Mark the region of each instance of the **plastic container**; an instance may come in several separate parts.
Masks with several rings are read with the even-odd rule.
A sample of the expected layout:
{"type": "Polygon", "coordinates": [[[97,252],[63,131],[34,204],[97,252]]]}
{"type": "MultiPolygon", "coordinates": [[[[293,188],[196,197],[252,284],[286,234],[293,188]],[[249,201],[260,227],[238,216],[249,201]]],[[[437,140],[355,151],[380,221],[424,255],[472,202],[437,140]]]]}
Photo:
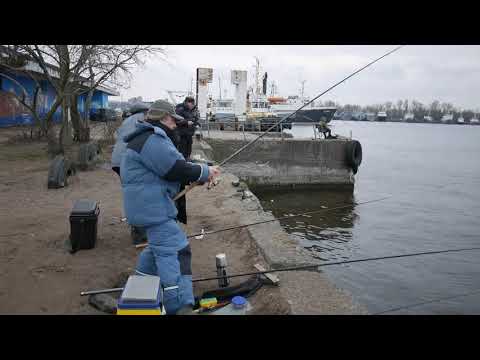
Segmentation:
{"type": "Polygon", "coordinates": [[[205,299],[201,299],[200,302],[200,307],[204,309],[208,309],[217,305],[218,302],[216,298],[207,298],[205,299]]]}
{"type": "Polygon", "coordinates": [[[208,314],[211,315],[247,315],[247,312],[251,310],[252,308],[249,302],[244,298],[240,296],[237,296],[233,298],[230,304],[224,307],[210,313],[208,314]]]}
{"type": "Polygon", "coordinates": [[[96,202],[89,200],[77,200],[75,203],[70,215],[70,224],[71,230],[70,235],[71,251],[74,252],[81,249],[91,249],[95,247],[97,236],[97,227],[98,217],[100,210],[96,202]]]}
{"type": "Polygon", "coordinates": [[[160,278],[152,276],[143,276],[131,275],[128,280],[117,304],[117,315],[165,315],[165,310],[163,304],[162,305],[163,292],[160,285],[160,278]]]}
{"type": "Polygon", "coordinates": [[[238,309],[242,309],[246,307],[247,303],[246,299],[244,297],[240,296],[237,296],[233,297],[231,302],[233,306],[233,308],[238,309]]]}

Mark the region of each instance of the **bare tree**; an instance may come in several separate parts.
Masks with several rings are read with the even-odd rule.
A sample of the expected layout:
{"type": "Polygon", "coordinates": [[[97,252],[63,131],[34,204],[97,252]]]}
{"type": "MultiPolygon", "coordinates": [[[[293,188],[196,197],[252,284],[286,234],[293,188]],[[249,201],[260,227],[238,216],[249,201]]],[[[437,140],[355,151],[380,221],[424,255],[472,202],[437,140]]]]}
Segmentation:
{"type": "Polygon", "coordinates": [[[12,64],[16,58],[24,58],[32,61],[29,68],[24,64],[14,69],[28,75],[32,78],[34,72],[40,73],[55,90],[56,98],[48,113],[43,118],[39,117],[36,108],[38,93],[40,87],[36,81],[37,86],[32,101],[28,101],[24,87],[18,99],[30,111],[37,122],[42,123],[48,140],[50,153],[63,152],[62,134],[68,122],[66,120],[67,114],[71,114],[76,139],[82,141],[89,141],[89,110],[94,91],[102,84],[110,84],[114,86],[127,86],[129,82],[130,71],[136,66],[142,64],[142,59],[146,55],[165,52],[163,48],[143,45],[11,45],[8,58],[12,64]],[[53,116],[61,105],[63,112],[63,119],[59,138],[52,130],[53,125],[53,116]],[[78,96],[87,93],[87,102],[84,117],[80,116],[78,109],[78,96]]]}
{"type": "Polygon", "coordinates": [[[85,65],[86,81],[76,82],[75,99],[78,99],[78,95],[86,94],[85,108],[83,118],[79,114],[76,102],[72,108],[72,121],[75,133],[75,138],[80,141],[89,141],[89,118],[92,99],[95,91],[99,86],[104,85],[117,88],[125,88],[129,86],[131,77],[131,71],[136,67],[144,64],[144,59],[149,56],[167,53],[164,48],[150,45],[95,45],[90,56],[85,65]]]}
{"type": "Polygon", "coordinates": [[[42,119],[48,141],[48,151],[51,153],[63,152],[62,139],[61,135],[66,122],[63,118],[60,134],[57,140],[56,133],[52,131],[54,114],[61,105],[63,109],[65,117],[72,97],[75,83],[79,81],[86,62],[91,56],[94,45],[14,45],[12,49],[15,53],[25,57],[33,61],[22,68],[23,72],[37,72],[42,74],[43,76],[54,89],[56,94],[55,100],[47,115],[42,119]]]}

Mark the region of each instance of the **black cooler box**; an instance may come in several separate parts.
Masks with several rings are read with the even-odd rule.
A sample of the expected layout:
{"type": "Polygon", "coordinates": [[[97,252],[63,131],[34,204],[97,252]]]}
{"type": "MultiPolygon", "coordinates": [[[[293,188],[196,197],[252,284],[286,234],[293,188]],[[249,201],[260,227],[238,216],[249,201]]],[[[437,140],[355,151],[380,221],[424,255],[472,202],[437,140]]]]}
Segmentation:
{"type": "Polygon", "coordinates": [[[71,252],[75,252],[81,249],[90,249],[95,247],[97,236],[97,223],[100,210],[96,202],[89,200],[77,200],[74,205],[70,215],[70,220],[71,230],[70,234],[71,252]]]}

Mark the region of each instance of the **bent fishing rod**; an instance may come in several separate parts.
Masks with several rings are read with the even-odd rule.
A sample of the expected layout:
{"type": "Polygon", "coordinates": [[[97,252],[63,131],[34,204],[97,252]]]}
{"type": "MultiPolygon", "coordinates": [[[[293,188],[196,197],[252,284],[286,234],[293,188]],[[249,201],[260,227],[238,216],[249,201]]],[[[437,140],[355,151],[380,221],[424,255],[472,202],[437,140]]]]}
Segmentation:
{"type": "MultiPolygon", "coordinates": [[[[404,45],[401,45],[383,55],[364,66],[330,87],[312,99],[290,114],[284,117],[280,120],[274,124],[265,131],[260,134],[254,139],[249,142],[219,163],[218,166],[224,165],[229,161],[262,138],[277,126],[293,116],[308,105],[312,103],[319,98],[332,90],[344,82],[382,59],[391,54],[399,50],[404,45]]],[[[195,182],[188,186],[182,191],[175,196],[173,200],[177,200],[182,197],[199,183],[195,182]]]]}
{"type": "MultiPolygon", "coordinates": [[[[467,251],[480,250],[480,247],[475,247],[469,248],[452,249],[432,251],[412,253],[397,255],[367,258],[325,263],[321,264],[297,266],[293,267],[289,267],[260,271],[241,273],[230,275],[211,277],[193,279],[192,282],[200,282],[209,281],[228,278],[243,277],[255,275],[261,275],[270,273],[291,271],[312,270],[322,267],[347,264],[381,260],[397,258],[401,258],[425,255],[467,251]]],[[[109,289],[86,291],[80,293],[81,296],[108,293],[119,292],[123,291],[123,288],[113,288],[109,289]]]]}
{"type": "MultiPolygon", "coordinates": [[[[191,238],[199,236],[209,235],[222,232],[244,228],[248,227],[267,223],[277,221],[314,214],[355,206],[358,206],[376,202],[382,201],[391,197],[392,196],[388,196],[383,198],[357,203],[348,204],[340,206],[329,208],[311,211],[299,214],[289,215],[282,217],[241,225],[238,225],[210,231],[204,231],[195,234],[187,235],[187,238],[191,238]]],[[[144,244],[135,245],[136,248],[143,248],[148,246],[148,242],[144,244]]]]}

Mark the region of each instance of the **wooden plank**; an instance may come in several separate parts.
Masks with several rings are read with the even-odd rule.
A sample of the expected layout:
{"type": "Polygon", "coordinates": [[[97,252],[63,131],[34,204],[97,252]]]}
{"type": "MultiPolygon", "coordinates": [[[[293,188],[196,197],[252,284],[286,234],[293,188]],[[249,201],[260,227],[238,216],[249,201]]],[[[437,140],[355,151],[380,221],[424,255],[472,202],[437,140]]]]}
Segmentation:
{"type": "MultiPolygon", "coordinates": [[[[261,274],[264,276],[273,284],[271,285],[278,285],[279,283],[279,278],[275,275],[271,273],[266,273],[268,274],[261,274]]],[[[255,264],[254,267],[259,271],[267,271],[264,267],[259,264],[255,264]]]]}

